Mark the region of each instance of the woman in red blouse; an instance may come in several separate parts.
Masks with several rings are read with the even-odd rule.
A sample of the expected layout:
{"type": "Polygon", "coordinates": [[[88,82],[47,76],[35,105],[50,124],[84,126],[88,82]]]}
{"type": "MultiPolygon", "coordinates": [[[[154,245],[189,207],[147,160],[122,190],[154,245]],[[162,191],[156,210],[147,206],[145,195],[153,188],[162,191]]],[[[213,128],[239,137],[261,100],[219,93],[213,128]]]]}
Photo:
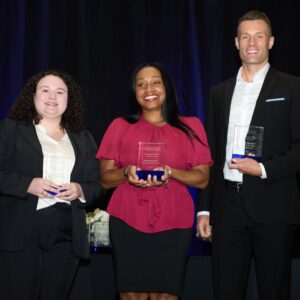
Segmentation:
{"type": "MultiPolygon", "coordinates": [[[[198,118],[180,116],[176,97],[176,91],[170,76],[161,65],[154,63],[140,65],[133,74],[131,99],[133,111],[129,116],[115,119],[110,125],[105,134],[97,154],[100,164],[101,185],[107,189],[116,188],[110,200],[107,211],[111,214],[110,223],[110,231],[116,270],[117,286],[121,299],[139,300],[150,299],[163,299],[174,300],[179,298],[181,294],[189,245],[191,240],[194,217],[194,209],[193,200],[186,186],[191,186],[201,189],[206,187],[208,180],[211,157],[204,128],[198,118]],[[139,178],[138,169],[139,145],[145,143],[155,143],[154,148],[158,145],[164,145],[166,149],[164,165],[159,168],[163,171],[163,176],[149,175],[145,179],[139,178]]],[[[150,146],[150,156],[158,155],[157,151],[153,151],[150,146]]]]}

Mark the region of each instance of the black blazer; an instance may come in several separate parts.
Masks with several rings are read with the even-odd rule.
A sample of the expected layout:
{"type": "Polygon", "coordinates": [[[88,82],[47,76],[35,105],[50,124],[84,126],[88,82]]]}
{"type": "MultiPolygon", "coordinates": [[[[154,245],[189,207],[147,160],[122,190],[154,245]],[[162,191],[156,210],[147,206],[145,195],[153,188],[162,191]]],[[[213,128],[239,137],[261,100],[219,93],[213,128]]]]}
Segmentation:
{"type": "MultiPolygon", "coordinates": [[[[34,125],[25,125],[20,122],[7,119],[0,122],[0,250],[9,251],[14,251],[23,249],[28,241],[33,228],[38,197],[26,192],[33,178],[38,177],[42,177],[43,171],[43,158],[42,149],[37,136],[34,125]]],[[[72,242],[75,255],[82,258],[87,258],[89,255],[89,247],[87,237],[87,232],[85,222],[85,207],[91,203],[97,201],[104,192],[100,189],[99,178],[99,166],[95,156],[97,147],[91,135],[86,131],[77,134],[67,131],[75,153],[75,164],[71,174],[71,181],[79,183],[81,185],[87,204],[83,204],[78,199],[71,202],[73,225],[73,235],[72,242]]]]}
{"type": "MultiPolygon", "coordinates": [[[[256,104],[250,125],[264,127],[264,134],[262,154],[262,162],[266,170],[267,178],[263,180],[259,177],[244,175],[243,179],[244,199],[244,204],[249,216],[258,222],[265,223],[300,223],[300,207],[299,194],[296,174],[300,169],[300,79],[270,68],[267,74],[256,104]]],[[[208,187],[205,191],[200,193],[198,204],[198,210],[206,210],[211,211],[211,223],[217,222],[222,210],[224,183],[223,169],[225,161],[228,125],[231,101],[237,78],[231,78],[211,90],[209,101],[206,129],[214,161],[208,187]]]]}

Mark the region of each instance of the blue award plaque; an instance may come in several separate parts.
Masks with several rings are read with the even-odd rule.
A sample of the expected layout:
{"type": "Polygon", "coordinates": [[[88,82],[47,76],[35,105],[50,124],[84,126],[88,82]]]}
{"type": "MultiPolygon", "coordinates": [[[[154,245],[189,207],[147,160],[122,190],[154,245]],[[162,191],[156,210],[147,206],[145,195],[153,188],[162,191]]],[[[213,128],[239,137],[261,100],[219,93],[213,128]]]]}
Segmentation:
{"type": "Polygon", "coordinates": [[[261,161],[262,148],[263,140],[263,136],[264,128],[259,126],[235,126],[234,137],[233,147],[232,158],[250,158],[254,159],[259,162],[261,161]]]}
{"type": "Polygon", "coordinates": [[[58,192],[57,192],[46,190],[47,192],[48,193],[53,196],[54,196],[59,192],[63,192],[67,190],[65,189],[61,189],[63,190],[58,190],[58,192]]]}
{"type": "Polygon", "coordinates": [[[139,142],[138,155],[138,163],[137,168],[138,166],[137,174],[140,179],[147,180],[150,174],[152,180],[155,175],[157,180],[161,182],[161,178],[164,174],[163,169],[166,163],[166,143],[156,142],[158,143],[146,142],[139,142]]]}

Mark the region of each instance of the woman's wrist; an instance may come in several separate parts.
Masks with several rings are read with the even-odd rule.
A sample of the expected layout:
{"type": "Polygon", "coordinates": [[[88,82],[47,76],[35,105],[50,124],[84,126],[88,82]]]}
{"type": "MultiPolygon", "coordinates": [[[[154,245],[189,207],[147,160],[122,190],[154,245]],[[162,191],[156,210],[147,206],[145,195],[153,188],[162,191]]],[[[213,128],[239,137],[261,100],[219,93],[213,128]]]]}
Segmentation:
{"type": "Polygon", "coordinates": [[[168,178],[170,178],[172,174],[172,170],[171,167],[167,166],[166,167],[168,178]]]}
{"type": "Polygon", "coordinates": [[[124,168],[123,171],[123,175],[126,177],[128,177],[129,167],[130,166],[128,166],[124,168]]]}

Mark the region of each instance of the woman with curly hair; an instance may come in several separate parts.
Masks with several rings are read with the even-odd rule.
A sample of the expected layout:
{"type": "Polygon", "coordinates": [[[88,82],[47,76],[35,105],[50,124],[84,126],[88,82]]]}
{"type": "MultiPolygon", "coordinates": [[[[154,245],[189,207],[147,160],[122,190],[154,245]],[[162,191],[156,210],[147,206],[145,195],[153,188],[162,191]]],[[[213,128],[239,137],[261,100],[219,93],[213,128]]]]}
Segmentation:
{"type": "Polygon", "coordinates": [[[19,299],[66,300],[68,295],[80,258],[88,258],[89,250],[85,221],[85,206],[99,199],[102,193],[99,184],[99,168],[95,158],[96,144],[90,133],[84,130],[82,97],[79,86],[70,75],[57,71],[47,71],[35,75],[26,83],[11,110],[8,118],[0,122],[0,266],[0,299],[13,300],[19,299]]]}

